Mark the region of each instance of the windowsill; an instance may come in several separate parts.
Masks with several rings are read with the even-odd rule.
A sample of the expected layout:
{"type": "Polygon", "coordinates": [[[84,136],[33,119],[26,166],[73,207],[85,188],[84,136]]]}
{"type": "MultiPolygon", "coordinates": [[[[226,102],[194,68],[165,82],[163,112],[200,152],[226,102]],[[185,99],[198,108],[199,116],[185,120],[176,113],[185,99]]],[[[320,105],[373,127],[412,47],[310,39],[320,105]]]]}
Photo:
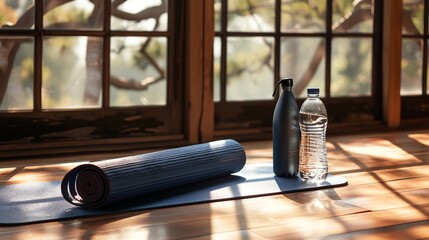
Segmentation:
{"type": "MultiPolygon", "coordinates": [[[[184,139],[182,135],[171,136],[147,138],[143,141],[136,142],[131,140],[111,142],[108,141],[96,143],[95,141],[91,144],[88,142],[77,142],[72,144],[60,146],[54,143],[34,144],[30,143],[26,144],[25,152],[22,148],[13,148],[14,145],[1,145],[2,150],[0,156],[0,160],[11,160],[16,161],[32,159],[37,159],[41,157],[48,157],[47,159],[54,157],[50,162],[55,162],[58,157],[69,159],[78,158],[84,155],[105,156],[128,155],[131,153],[137,153],[151,151],[155,149],[162,149],[187,145],[190,143],[184,139]]],[[[402,120],[400,127],[395,129],[390,128],[378,121],[363,121],[358,124],[347,123],[341,124],[329,124],[328,129],[327,136],[356,135],[372,133],[387,133],[408,130],[428,129],[429,118],[420,118],[416,119],[408,119],[402,120]]],[[[271,140],[272,134],[271,128],[250,128],[246,129],[236,129],[215,131],[215,136],[213,140],[231,138],[242,142],[246,142],[260,140],[271,140]]]]}

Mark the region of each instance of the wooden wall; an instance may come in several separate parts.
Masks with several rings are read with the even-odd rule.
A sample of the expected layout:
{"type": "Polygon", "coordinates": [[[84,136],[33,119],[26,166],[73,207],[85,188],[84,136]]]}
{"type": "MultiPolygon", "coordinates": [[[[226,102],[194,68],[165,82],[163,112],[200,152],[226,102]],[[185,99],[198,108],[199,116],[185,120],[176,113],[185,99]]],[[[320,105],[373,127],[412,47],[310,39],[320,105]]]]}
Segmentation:
{"type": "Polygon", "coordinates": [[[213,137],[214,125],[214,112],[212,74],[213,69],[212,65],[213,53],[214,25],[214,4],[213,0],[189,0],[186,6],[186,27],[187,31],[186,36],[186,62],[185,66],[186,70],[185,77],[186,91],[186,104],[185,108],[187,117],[186,126],[186,132],[189,139],[190,143],[195,143],[209,140],[213,137]]]}

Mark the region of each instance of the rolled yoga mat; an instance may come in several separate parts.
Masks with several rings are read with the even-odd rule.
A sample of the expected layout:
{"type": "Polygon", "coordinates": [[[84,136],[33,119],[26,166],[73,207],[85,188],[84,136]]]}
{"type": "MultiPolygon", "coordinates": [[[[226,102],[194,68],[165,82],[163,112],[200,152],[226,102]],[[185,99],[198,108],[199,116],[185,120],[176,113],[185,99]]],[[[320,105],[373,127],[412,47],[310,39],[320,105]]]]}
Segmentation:
{"type": "Polygon", "coordinates": [[[232,174],[238,172],[245,166],[246,156],[241,144],[233,140],[222,140],[218,141],[138,155],[96,162],[77,166],[66,174],[61,184],[61,191],[64,198],[72,204],[86,208],[100,208],[120,202],[137,198],[157,192],[232,174]]]}
{"type": "Polygon", "coordinates": [[[140,211],[150,214],[152,209],[156,209],[202,203],[209,203],[213,202],[264,196],[278,194],[285,194],[300,191],[305,191],[343,186],[347,185],[347,179],[329,174],[327,179],[320,183],[305,183],[299,177],[287,178],[276,177],[273,172],[272,162],[246,164],[240,172],[225,176],[163,191],[158,192],[121,203],[110,205],[104,208],[89,209],[73,205],[64,199],[61,193],[61,181],[37,182],[0,186],[0,226],[6,226],[17,225],[48,221],[56,221],[68,219],[79,219],[86,217],[115,214],[127,212],[140,211]]]}

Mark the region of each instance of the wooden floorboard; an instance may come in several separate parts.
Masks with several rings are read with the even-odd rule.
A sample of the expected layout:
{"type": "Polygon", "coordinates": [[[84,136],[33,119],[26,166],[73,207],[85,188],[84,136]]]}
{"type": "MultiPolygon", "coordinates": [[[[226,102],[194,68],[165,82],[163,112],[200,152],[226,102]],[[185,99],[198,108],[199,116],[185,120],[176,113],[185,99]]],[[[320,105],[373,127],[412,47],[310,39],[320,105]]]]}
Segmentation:
{"type": "MultiPolygon", "coordinates": [[[[86,218],[76,220],[58,221],[11,227],[0,227],[0,239],[246,239],[429,239],[429,130],[381,133],[328,137],[328,155],[330,172],[348,179],[348,186],[336,188],[211,203],[86,218]]],[[[111,154],[13,160],[0,162],[0,185],[60,180],[69,169],[83,162],[136,154],[141,152],[128,152],[111,154]]],[[[243,142],[249,164],[271,161],[272,154],[271,141],[243,142]]]]}

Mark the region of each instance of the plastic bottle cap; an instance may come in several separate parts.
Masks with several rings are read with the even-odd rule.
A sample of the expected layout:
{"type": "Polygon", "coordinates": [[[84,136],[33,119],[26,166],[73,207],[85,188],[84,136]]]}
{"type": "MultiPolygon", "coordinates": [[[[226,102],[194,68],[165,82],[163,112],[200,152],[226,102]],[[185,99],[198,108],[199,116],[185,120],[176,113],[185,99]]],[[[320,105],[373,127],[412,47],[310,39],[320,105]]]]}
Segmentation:
{"type": "Polygon", "coordinates": [[[319,88],[308,88],[307,90],[307,94],[319,94],[319,88]]]}

